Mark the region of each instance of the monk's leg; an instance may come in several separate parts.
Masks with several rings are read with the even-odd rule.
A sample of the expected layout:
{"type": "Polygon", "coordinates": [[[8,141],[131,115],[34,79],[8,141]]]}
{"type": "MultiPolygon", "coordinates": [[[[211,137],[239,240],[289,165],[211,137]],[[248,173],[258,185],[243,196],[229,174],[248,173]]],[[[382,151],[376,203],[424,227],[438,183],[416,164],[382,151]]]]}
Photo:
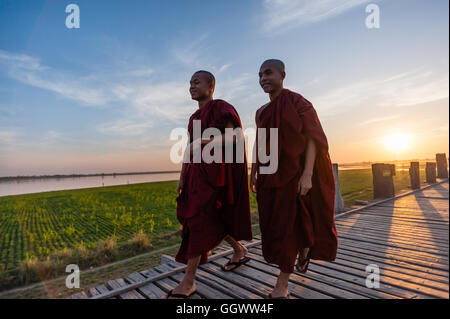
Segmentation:
{"type": "Polygon", "coordinates": [[[271,294],[272,299],[273,298],[282,297],[286,297],[288,293],[288,286],[289,280],[291,273],[287,273],[280,270],[280,273],[278,277],[277,282],[271,294]]]}
{"type": "Polygon", "coordinates": [[[307,248],[303,248],[299,250],[297,265],[301,268],[304,268],[300,265],[307,259],[309,250],[310,249],[308,246],[307,248]]]}
{"type": "Polygon", "coordinates": [[[192,293],[192,292],[196,290],[195,281],[195,274],[198,267],[201,259],[201,255],[196,257],[195,257],[188,260],[187,264],[187,268],[184,277],[177,287],[172,291],[172,294],[181,294],[188,295],[192,293]]]}
{"type": "MultiPolygon", "coordinates": [[[[231,246],[233,248],[234,252],[232,257],[231,262],[238,262],[242,258],[248,253],[248,249],[239,242],[237,241],[232,237],[228,235],[225,239],[231,246]]],[[[234,267],[233,265],[228,265],[223,267],[228,270],[234,267]]]]}
{"type": "Polygon", "coordinates": [[[308,208],[311,205],[309,196],[305,196],[300,199],[299,197],[297,214],[295,222],[296,224],[295,228],[298,229],[297,237],[298,255],[298,259],[297,264],[302,270],[306,265],[302,268],[301,264],[306,261],[310,249],[314,244],[314,229],[310,212],[308,208]]]}

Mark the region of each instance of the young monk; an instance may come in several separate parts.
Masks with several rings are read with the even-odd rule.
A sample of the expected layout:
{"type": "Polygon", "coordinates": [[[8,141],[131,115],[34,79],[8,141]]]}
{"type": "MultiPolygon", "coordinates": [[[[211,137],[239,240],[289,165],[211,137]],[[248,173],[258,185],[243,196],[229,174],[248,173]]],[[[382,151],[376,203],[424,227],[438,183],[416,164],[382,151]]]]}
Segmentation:
{"type": "Polygon", "coordinates": [[[269,94],[270,102],[258,109],[255,117],[257,128],[266,128],[266,141],[258,141],[258,131],[256,142],[256,163],[252,165],[251,178],[251,188],[256,194],[260,219],[260,228],[262,236],[262,252],[266,262],[279,265],[280,272],[277,282],[269,298],[289,298],[288,287],[289,276],[293,272],[297,254],[298,260],[296,267],[299,272],[306,272],[310,258],[319,260],[334,261],[337,251],[337,235],[334,222],[334,206],[335,188],[333,170],[328,151],[328,143],[315,110],[310,102],[299,94],[283,88],[283,81],[286,76],[284,62],[272,59],[264,62],[259,69],[259,82],[264,92],[269,94]],[[274,174],[264,174],[260,173],[262,167],[267,165],[260,162],[257,150],[264,143],[269,144],[270,128],[278,128],[278,148],[269,152],[278,152],[278,167],[274,174]]]}
{"type": "MultiPolygon", "coordinates": [[[[168,298],[187,298],[197,291],[194,280],[196,270],[199,265],[207,262],[208,252],[225,239],[234,248],[234,253],[230,261],[221,267],[223,271],[230,271],[249,261],[246,255],[248,251],[238,240],[252,240],[247,162],[244,148],[239,149],[236,144],[237,138],[243,139],[243,135],[234,138],[231,142],[225,139],[225,128],[242,128],[241,122],[237,112],[233,106],[222,100],[213,100],[215,81],[214,76],[209,72],[205,71],[197,71],[192,77],[190,83],[190,92],[192,99],[198,102],[199,109],[190,117],[188,127],[190,142],[190,148],[191,160],[184,160],[178,188],[177,207],[177,216],[182,226],[182,242],[175,260],[188,265],[183,279],[177,287],[168,294],[168,298]],[[202,157],[201,163],[196,163],[192,157],[193,153],[206,145],[215,143],[231,145],[235,158],[231,164],[224,160],[218,163],[205,163],[202,157]],[[219,137],[193,141],[194,120],[200,120],[202,133],[206,128],[215,127],[223,134],[219,137]],[[243,152],[241,162],[236,161],[238,151],[243,152]]],[[[221,151],[224,159],[225,151],[221,151]]]]}

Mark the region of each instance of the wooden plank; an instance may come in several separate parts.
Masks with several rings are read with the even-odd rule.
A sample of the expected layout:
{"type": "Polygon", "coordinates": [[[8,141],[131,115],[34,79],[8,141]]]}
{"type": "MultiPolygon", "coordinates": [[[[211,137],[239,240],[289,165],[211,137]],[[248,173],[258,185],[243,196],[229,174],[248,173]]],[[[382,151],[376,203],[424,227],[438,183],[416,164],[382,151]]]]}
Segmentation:
{"type": "Polygon", "coordinates": [[[448,258],[449,252],[442,249],[424,247],[418,244],[409,242],[392,239],[383,239],[379,237],[368,235],[359,234],[358,236],[349,236],[345,234],[338,234],[339,238],[346,239],[353,239],[357,238],[359,242],[376,243],[382,245],[388,246],[395,247],[409,251],[419,251],[426,252],[431,254],[448,258]]]}
{"type": "MultiPolygon", "coordinates": [[[[443,219],[448,219],[448,210],[424,211],[423,209],[417,208],[394,207],[382,206],[373,206],[365,210],[362,210],[355,214],[369,215],[384,216],[390,216],[395,215],[399,217],[405,216],[405,218],[414,218],[418,219],[418,217],[422,217],[422,219],[427,219],[428,215],[431,218],[435,217],[439,222],[443,219]]],[[[352,215],[349,215],[348,218],[352,217],[352,215]]]]}
{"type": "MultiPolygon", "coordinates": [[[[448,298],[448,292],[433,288],[428,285],[426,286],[422,283],[413,278],[406,276],[401,276],[397,275],[396,278],[391,272],[383,271],[383,269],[379,269],[381,270],[380,285],[387,284],[391,286],[395,286],[399,288],[403,288],[430,296],[436,298],[448,298]]],[[[359,276],[365,279],[367,274],[365,271],[365,266],[357,268],[357,265],[351,263],[347,263],[347,265],[343,265],[343,262],[339,263],[335,262],[329,263],[321,261],[316,261],[314,266],[319,266],[326,267],[329,269],[333,269],[340,272],[345,272],[359,276]]]]}
{"type": "Polygon", "coordinates": [[[430,203],[430,201],[426,201],[422,200],[423,201],[408,201],[410,202],[405,201],[393,203],[384,203],[380,205],[379,206],[379,207],[398,208],[413,208],[420,209],[423,211],[446,211],[448,210],[448,206],[444,206],[447,204],[441,202],[437,203],[438,202],[430,203]]]}
{"type": "Polygon", "coordinates": [[[82,291],[80,292],[79,292],[68,297],[68,299],[89,299],[89,297],[86,292],[82,291]]]}
{"type": "MultiPolygon", "coordinates": [[[[398,279],[406,283],[410,283],[418,286],[422,286],[431,288],[436,290],[440,290],[448,292],[448,284],[419,277],[402,273],[394,270],[390,270],[393,268],[381,267],[381,265],[378,265],[382,273],[382,276],[386,277],[387,276],[394,279],[398,279]]],[[[366,266],[369,265],[359,262],[355,262],[349,261],[345,259],[336,258],[333,264],[345,266],[364,271],[366,266]]],[[[322,265],[327,263],[322,261],[317,261],[318,264],[322,265]]]]}
{"type": "MultiPolygon", "coordinates": [[[[161,279],[170,275],[170,274],[163,273],[157,275],[153,277],[146,278],[145,281],[132,284],[128,285],[124,287],[120,287],[101,295],[95,296],[92,298],[97,299],[108,298],[112,296],[130,291],[135,289],[148,283],[161,279]]],[[[232,252],[222,252],[224,253],[219,253],[212,256],[208,259],[211,261],[215,259],[220,258],[225,255],[232,252]]],[[[251,247],[255,245],[259,245],[259,240],[254,240],[244,244],[247,248],[251,247]]],[[[183,266],[172,270],[171,273],[174,274],[185,270],[187,266],[183,266]]]]}
{"type": "MultiPolygon", "coordinates": [[[[161,299],[165,297],[166,293],[158,287],[153,283],[150,283],[135,289],[144,296],[150,299],[161,299]]],[[[141,274],[137,272],[135,272],[125,277],[132,282],[140,282],[146,279],[146,277],[141,274]]]]}
{"type": "Polygon", "coordinates": [[[435,249],[439,251],[448,252],[448,242],[444,243],[440,241],[433,240],[432,238],[428,239],[422,239],[419,235],[413,236],[400,235],[396,233],[391,233],[388,228],[385,232],[378,230],[371,230],[366,228],[350,227],[345,227],[341,226],[337,227],[338,236],[352,236],[359,237],[370,236],[370,238],[374,238],[382,240],[387,240],[400,243],[409,243],[414,245],[420,247],[433,250],[435,249]]]}
{"type": "Polygon", "coordinates": [[[399,259],[388,256],[376,255],[372,254],[368,254],[362,249],[359,251],[344,249],[341,247],[339,247],[338,252],[343,259],[351,260],[348,258],[356,258],[367,261],[367,263],[381,263],[387,265],[395,266],[407,270],[414,270],[419,273],[426,277],[434,278],[443,282],[448,282],[448,271],[440,271],[432,268],[431,266],[432,264],[423,263],[422,265],[419,265],[399,259]]]}
{"type": "MultiPolygon", "coordinates": [[[[233,272],[254,281],[268,286],[272,288],[275,286],[277,280],[277,276],[274,276],[251,267],[255,263],[251,259],[247,264],[236,269],[233,272]]],[[[289,286],[289,290],[292,296],[299,298],[316,299],[331,299],[332,297],[317,291],[290,283],[289,286]]],[[[221,263],[225,263],[229,260],[225,257],[218,260],[212,262],[219,266],[221,263]]]]}
{"type": "MultiPolygon", "coordinates": [[[[323,275],[340,279],[352,282],[361,286],[361,287],[365,287],[366,274],[365,272],[333,264],[333,262],[330,262],[325,265],[319,265],[316,260],[311,260],[308,270],[309,271],[310,269],[315,272],[323,275]]],[[[398,287],[393,285],[389,282],[386,282],[385,278],[382,275],[380,278],[380,288],[376,289],[379,291],[383,291],[389,294],[400,297],[405,298],[423,298],[427,299],[431,297],[421,292],[412,291],[403,286],[398,287]]],[[[255,247],[252,251],[262,256],[262,252],[255,247]]]]}
{"type": "Polygon", "coordinates": [[[437,224],[441,223],[443,219],[448,219],[448,214],[449,214],[447,210],[438,210],[428,211],[418,208],[412,208],[380,206],[372,206],[372,207],[365,209],[359,211],[353,214],[346,216],[346,218],[336,219],[338,220],[349,219],[356,215],[367,216],[371,216],[390,217],[395,216],[401,220],[402,218],[405,219],[409,218],[411,219],[415,219],[419,221],[428,217],[437,219],[437,224]]]}
{"type": "Polygon", "coordinates": [[[207,264],[200,265],[200,269],[215,276],[225,280],[235,285],[252,292],[253,293],[258,295],[265,299],[272,290],[272,288],[257,281],[251,280],[244,276],[242,276],[234,271],[228,272],[223,272],[216,264],[210,263],[205,263],[207,264]]]}
{"type": "MultiPolygon", "coordinates": [[[[201,296],[206,299],[232,299],[230,298],[232,297],[227,294],[223,293],[208,286],[201,282],[197,281],[196,284],[197,293],[201,296]]],[[[184,277],[184,273],[178,273],[176,274],[169,277],[178,283],[180,283],[184,277]]],[[[171,267],[167,265],[161,265],[157,267],[155,267],[155,270],[162,272],[170,271],[171,267]]]]}
{"type": "Polygon", "coordinates": [[[399,232],[386,230],[384,233],[380,230],[376,229],[372,229],[364,227],[354,226],[347,227],[343,227],[340,225],[336,227],[338,237],[340,233],[345,234],[357,234],[358,230],[360,233],[361,231],[370,233],[371,234],[376,234],[380,236],[386,236],[404,239],[405,240],[417,240],[421,243],[435,243],[439,247],[444,249],[448,247],[448,238],[446,243],[440,239],[424,237],[420,234],[412,235],[414,234],[400,234],[399,232]]]}
{"type": "Polygon", "coordinates": [[[379,220],[379,222],[388,220],[390,224],[393,223],[398,223],[407,225],[413,223],[413,224],[417,223],[418,226],[429,227],[439,229],[445,229],[448,225],[448,217],[440,215],[434,214],[435,219],[430,216],[425,215],[407,215],[402,215],[395,211],[389,211],[380,210],[376,211],[372,210],[366,210],[352,216],[347,216],[349,217],[347,220],[358,218],[360,220],[369,220],[374,221],[379,220]]]}
{"type": "Polygon", "coordinates": [[[363,213],[358,213],[347,217],[346,220],[353,220],[357,219],[361,221],[369,222],[382,223],[389,225],[390,224],[399,224],[407,226],[409,225],[413,225],[417,227],[422,226],[420,227],[444,231],[449,228],[448,222],[434,222],[423,219],[416,219],[398,218],[394,216],[385,216],[378,214],[372,214],[368,211],[364,211],[363,213]]]}
{"type": "MultiPolygon", "coordinates": [[[[154,282],[155,285],[165,292],[164,298],[166,295],[170,290],[175,289],[178,284],[178,283],[170,278],[166,277],[165,277],[154,282]]],[[[140,274],[147,278],[158,275],[160,273],[153,269],[149,269],[147,270],[141,271],[140,274]]],[[[189,299],[203,299],[199,296],[200,295],[196,293],[188,298],[189,299]]]]}
{"type": "Polygon", "coordinates": [[[383,229],[377,227],[362,225],[358,223],[355,224],[344,225],[342,224],[336,225],[337,230],[347,233],[351,233],[353,231],[358,232],[369,232],[374,234],[394,236],[405,240],[411,240],[411,238],[418,240],[423,243],[432,242],[445,247],[448,247],[448,237],[446,238],[442,236],[435,233],[427,233],[427,234],[411,231],[407,229],[395,228],[395,224],[390,227],[383,229]]]}
{"type": "Polygon", "coordinates": [[[97,291],[101,293],[105,293],[109,291],[109,290],[105,285],[101,284],[101,285],[95,287],[97,291]]]}
{"type": "MultiPolygon", "coordinates": [[[[395,299],[399,297],[382,292],[339,279],[322,275],[318,273],[313,272],[308,268],[308,272],[303,274],[299,274],[295,272],[291,275],[291,281],[297,284],[309,287],[311,288],[327,294],[336,298],[349,299],[364,299],[364,297],[373,298],[395,299]]],[[[278,267],[267,263],[262,256],[250,252],[249,255],[253,259],[258,262],[269,266],[271,268],[265,268],[278,273],[278,267]]]]}
{"type": "Polygon", "coordinates": [[[339,250],[337,256],[337,261],[344,261],[353,263],[358,264],[366,265],[371,264],[376,264],[385,271],[390,271],[398,273],[405,275],[411,276],[419,280],[424,279],[442,284],[448,289],[448,277],[442,276],[438,276],[425,272],[423,268],[421,269],[412,269],[407,267],[395,265],[389,263],[382,259],[377,260],[369,259],[359,254],[355,256],[348,254],[344,254],[339,250]]]}
{"type": "MultiPolygon", "coordinates": [[[[113,280],[111,280],[107,281],[106,286],[112,289],[118,289],[118,288],[127,286],[127,283],[121,278],[113,280]]],[[[133,290],[119,295],[119,298],[124,299],[145,299],[143,296],[136,291],[133,290]]]]}
{"type": "MultiPolygon", "coordinates": [[[[448,241],[449,237],[447,233],[443,231],[440,233],[432,232],[428,229],[411,226],[408,226],[396,224],[391,224],[389,227],[390,234],[391,233],[402,235],[409,237],[415,235],[421,238],[431,239],[439,241],[444,243],[448,241]]],[[[386,224],[381,224],[369,223],[362,221],[351,221],[341,220],[336,222],[336,226],[339,230],[340,227],[352,227],[363,229],[367,229],[381,231],[386,231],[386,224]]]]}
{"type": "Polygon", "coordinates": [[[372,243],[359,241],[357,238],[339,238],[338,242],[338,246],[342,246],[367,249],[369,253],[373,251],[381,253],[389,254],[403,257],[407,257],[421,261],[425,261],[430,262],[435,264],[438,269],[444,270],[448,269],[448,258],[443,256],[439,256],[425,252],[419,251],[409,251],[400,249],[396,247],[388,246],[378,243],[372,243]]]}
{"type": "Polygon", "coordinates": [[[89,297],[89,298],[96,295],[99,295],[100,293],[95,287],[91,287],[93,288],[88,289],[87,293],[89,297]]]}
{"type": "MultiPolygon", "coordinates": [[[[239,299],[263,299],[260,295],[255,294],[252,292],[221,278],[202,270],[203,269],[197,269],[196,276],[196,280],[197,280],[215,289],[228,294],[234,298],[239,299]]],[[[167,265],[173,268],[177,267],[179,265],[174,262],[168,262],[167,265]]]]}

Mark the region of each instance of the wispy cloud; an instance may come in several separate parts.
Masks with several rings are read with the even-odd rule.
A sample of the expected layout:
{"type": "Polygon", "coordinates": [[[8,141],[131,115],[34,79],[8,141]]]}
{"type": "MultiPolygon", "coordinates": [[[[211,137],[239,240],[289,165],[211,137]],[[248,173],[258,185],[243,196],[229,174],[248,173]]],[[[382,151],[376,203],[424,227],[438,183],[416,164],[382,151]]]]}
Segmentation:
{"type": "Polygon", "coordinates": [[[111,97],[108,93],[106,89],[99,87],[100,83],[95,83],[96,81],[89,77],[76,77],[61,70],[54,69],[50,67],[41,64],[38,58],[22,54],[12,53],[0,50],[0,65],[10,77],[20,82],[36,87],[54,92],[66,98],[78,101],[86,105],[101,106],[111,101],[111,97]]]}
{"type": "Polygon", "coordinates": [[[383,117],[374,118],[369,120],[358,123],[358,126],[364,126],[375,123],[380,122],[387,121],[395,119],[400,118],[401,115],[399,114],[397,114],[395,115],[383,117]]]}
{"type": "MultiPolygon", "coordinates": [[[[41,64],[39,59],[27,55],[12,53],[0,50],[0,71],[3,70],[14,80],[36,87],[53,92],[64,98],[76,101],[85,106],[108,107],[114,103],[124,105],[123,113],[141,116],[141,120],[147,125],[152,122],[148,119],[158,120],[158,118],[175,122],[186,116],[189,112],[189,101],[187,84],[170,81],[160,83],[153,68],[146,66],[139,68],[131,68],[127,70],[118,70],[117,73],[103,76],[94,74],[87,74],[83,76],[78,76],[60,69],[55,69],[41,64]]],[[[120,120],[114,125],[107,123],[101,128],[104,132],[116,130],[127,135],[132,124],[130,119],[120,120]]]]}
{"type": "Polygon", "coordinates": [[[370,1],[368,0],[299,0],[295,1],[289,0],[264,0],[264,12],[261,18],[264,32],[270,34],[275,34],[283,32],[299,26],[313,23],[333,17],[362,4],[370,1]]]}
{"type": "Polygon", "coordinates": [[[191,38],[188,40],[181,37],[174,41],[172,45],[171,52],[177,61],[189,67],[199,67],[204,66],[204,58],[206,47],[203,41],[208,38],[208,33],[204,33],[199,36],[193,39],[191,38]]]}
{"type": "MultiPolygon", "coordinates": [[[[56,69],[42,64],[38,58],[22,54],[12,53],[0,50],[0,71],[3,70],[14,80],[36,87],[53,92],[57,95],[81,103],[79,105],[105,108],[115,105],[120,105],[122,116],[116,120],[109,121],[96,126],[96,131],[106,135],[113,135],[127,137],[133,137],[146,134],[151,127],[165,123],[180,125],[184,126],[189,116],[195,109],[195,104],[191,99],[188,89],[189,84],[180,73],[176,74],[169,80],[161,81],[158,69],[148,65],[137,67],[133,65],[127,64],[121,69],[104,75],[92,73],[79,76],[61,69],[56,69]]],[[[216,96],[223,98],[234,97],[245,88],[244,82],[249,76],[245,75],[222,80],[217,86],[218,90],[216,96]]],[[[204,35],[183,51],[178,51],[178,63],[183,64],[197,65],[198,52],[202,51],[202,41],[208,35],[204,35]]],[[[215,64],[210,59],[209,69],[218,75],[224,73],[233,63],[215,64]]]]}
{"type": "Polygon", "coordinates": [[[132,136],[141,135],[145,133],[147,129],[153,125],[153,121],[147,121],[141,122],[137,121],[133,121],[129,119],[121,119],[116,121],[105,123],[100,124],[97,128],[97,130],[105,134],[119,135],[124,136],[132,136]]]}
{"type": "Polygon", "coordinates": [[[409,71],[382,78],[368,79],[362,80],[342,87],[336,88],[322,95],[311,98],[315,106],[320,110],[322,115],[328,116],[348,111],[354,108],[360,107],[368,107],[393,108],[420,104],[442,99],[449,97],[449,85],[448,74],[438,73],[434,73],[423,68],[418,68],[409,71]]]}
{"type": "Polygon", "coordinates": [[[12,129],[1,129],[0,127],[0,146],[4,147],[7,145],[11,145],[15,142],[18,135],[18,133],[16,130],[12,129]]]}

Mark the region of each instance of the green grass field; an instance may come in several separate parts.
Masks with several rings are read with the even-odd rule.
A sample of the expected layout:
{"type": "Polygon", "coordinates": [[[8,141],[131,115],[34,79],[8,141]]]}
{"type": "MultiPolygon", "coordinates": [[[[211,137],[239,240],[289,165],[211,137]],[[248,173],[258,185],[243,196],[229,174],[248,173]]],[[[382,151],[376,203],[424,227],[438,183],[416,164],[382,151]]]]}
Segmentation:
{"type": "MultiPolygon", "coordinates": [[[[146,234],[151,243],[159,243],[152,248],[159,248],[174,243],[177,239],[163,241],[164,235],[180,231],[180,226],[176,217],[176,190],[177,182],[157,182],[149,183],[105,187],[0,197],[0,276],[17,268],[21,261],[34,257],[41,260],[54,253],[62,250],[82,246],[89,250],[95,249],[99,242],[115,236],[118,246],[124,245],[140,230],[146,234]]],[[[370,169],[359,170],[343,170],[339,172],[341,191],[346,207],[351,206],[356,199],[372,200],[372,178],[370,169]]],[[[394,181],[397,192],[409,186],[409,175],[407,171],[397,171],[394,181]]],[[[251,205],[254,223],[258,223],[257,208],[254,194],[251,194],[251,205]]],[[[118,259],[130,257],[130,252],[126,251],[114,257],[118,259]]],[[[421,170],[421,181],[425,178],[421,170]]]]}

